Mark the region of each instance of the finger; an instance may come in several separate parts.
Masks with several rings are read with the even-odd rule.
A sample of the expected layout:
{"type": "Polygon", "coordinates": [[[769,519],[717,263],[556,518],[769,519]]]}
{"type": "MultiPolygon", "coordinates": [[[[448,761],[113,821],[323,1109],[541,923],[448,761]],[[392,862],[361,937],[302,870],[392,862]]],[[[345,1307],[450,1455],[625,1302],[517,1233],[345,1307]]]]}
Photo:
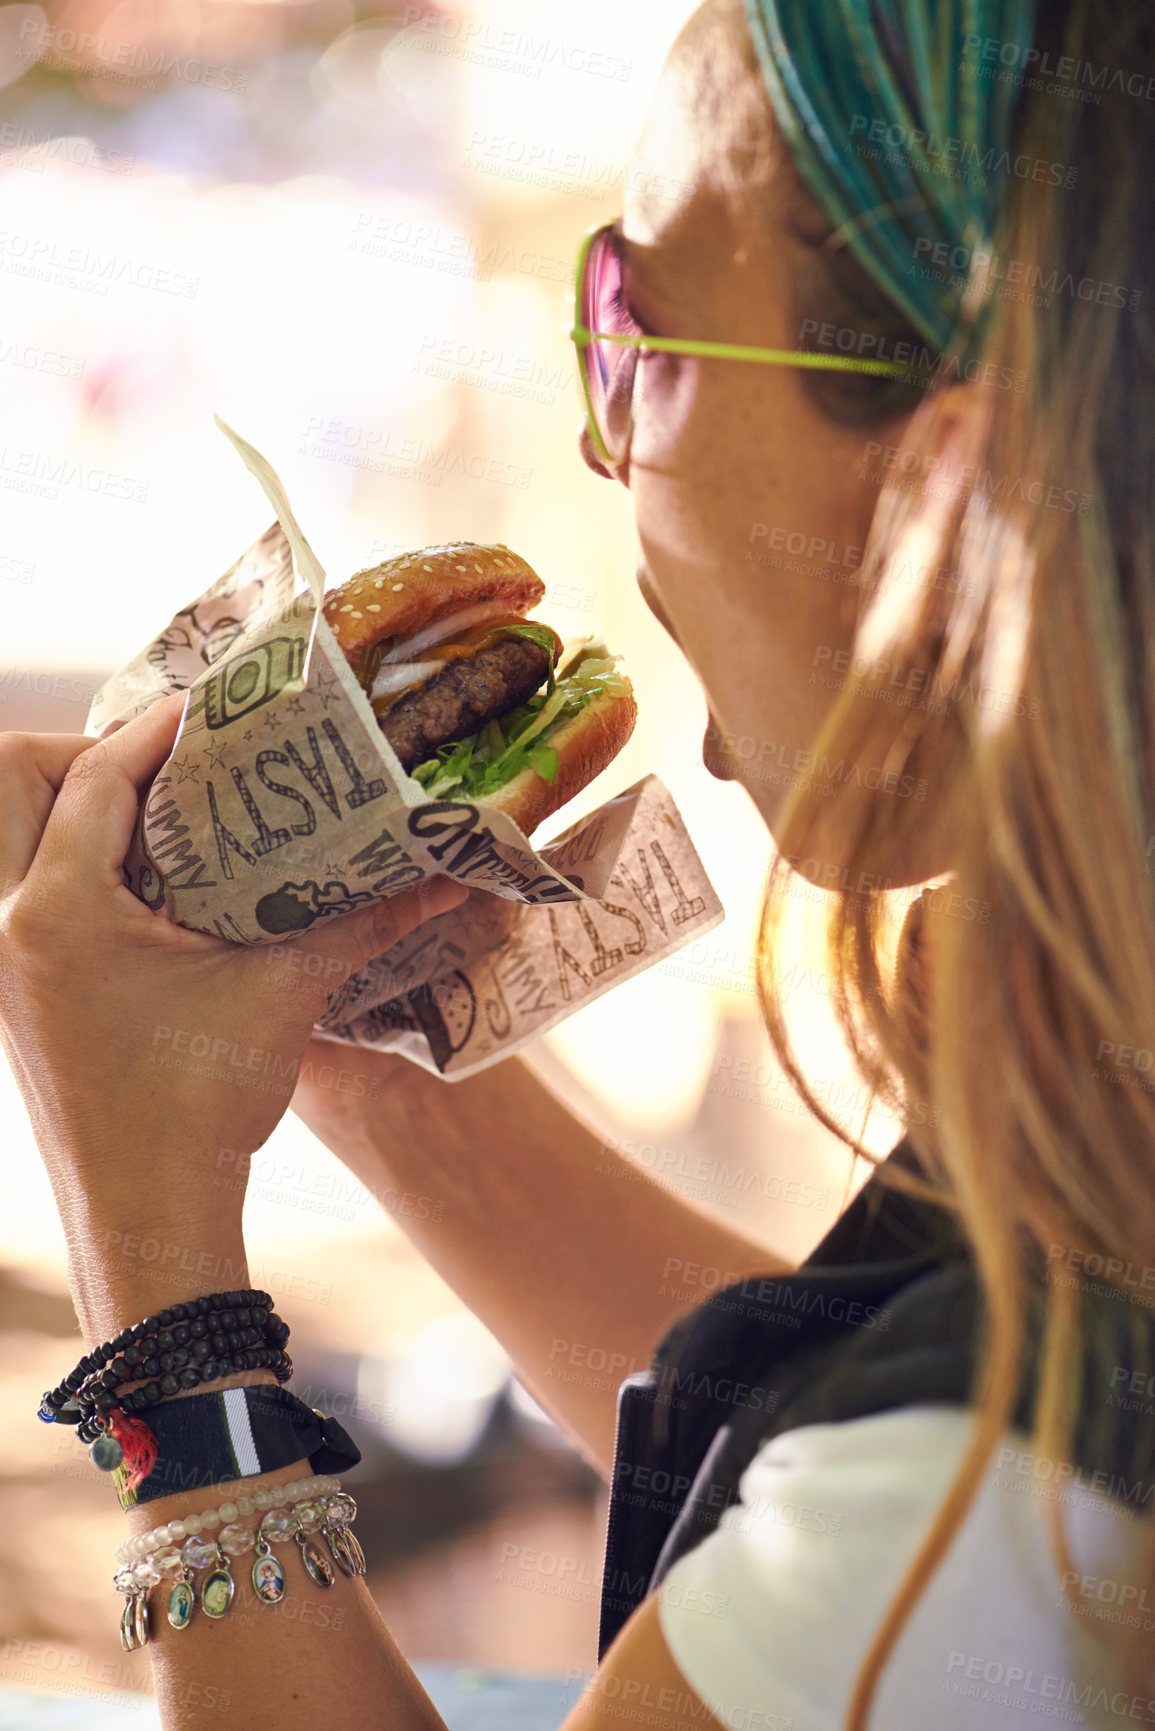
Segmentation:
{"type": "MultiPolygon", "coordinates": [[[[424,922],[457,907],[468,898],[468,888],[464,885],[443,875],[424,880],[412,889],[381,900],[329,921],[313,931],[302,933],[287,946],[304,948],[324,959],[339,961],[351,972],[358,971],[424,922]]],[[[334,976],[331,970],[318,978],[326,980],[330,992],[334,985],[334,976]]]]}
{"type": "Polygon", "coordinates": [[[31,866],[58,792],[74,760],[96,743],[86,736],[0,733],[0,809],[5,814],[0,829],[0,897],[24,879],[31,866]]]}
{"type": "Polygon", "coordinates": [[[173,750],[188,694],[181,692],[160,700],[109,737],[96,742],[70,767],[48,819],[36,859],[36,870],[49,874],[61,885],[70,881],[87,886],[122,884],[121,870],[136,821],[140,796],[173,750]]]}

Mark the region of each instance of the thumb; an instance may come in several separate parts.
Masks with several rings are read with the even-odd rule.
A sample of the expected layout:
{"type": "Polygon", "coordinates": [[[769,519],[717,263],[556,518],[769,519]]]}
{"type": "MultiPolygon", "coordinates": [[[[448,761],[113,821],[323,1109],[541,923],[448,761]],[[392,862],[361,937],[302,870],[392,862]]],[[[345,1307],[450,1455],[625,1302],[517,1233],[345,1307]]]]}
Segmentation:
{"type": "MultiPolygon", "coordinates": [[[[350,974],[359,971],[423,923],[449,911],[466,900],[469,894],[468,886],[441,875],[424,880],[412,889],[387,897],[326,922],[316,931],[301,934],[296,943],[326,960],[342,963],[350,974]]],[[[335,970],[330,969],[325,972],[329,991],[333,989],[335,970]]]]}

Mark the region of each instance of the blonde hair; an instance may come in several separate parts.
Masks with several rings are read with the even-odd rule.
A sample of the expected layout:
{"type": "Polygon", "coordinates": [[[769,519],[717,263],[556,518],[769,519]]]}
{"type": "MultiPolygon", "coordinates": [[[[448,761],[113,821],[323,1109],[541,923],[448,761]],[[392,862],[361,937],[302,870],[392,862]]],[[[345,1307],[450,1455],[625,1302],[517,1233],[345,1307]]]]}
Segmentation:
{"type": "MultiPolygon", "coordinates": [[[[882,1103],[922,1107],[907,1123],[926,1183],[885,1172],[889,1182],[933,1198],[956,1214],[972,1246],[986,1311],[974,1433],[952,1488],[884,1619],[857,1681],[847,1731],[863,1731],[881,1673],[916,1602],[956,1535],[1016,1407],[1021,1359],[1037,1323],[1031,1295],[1044,1295],[1031,1445],[1038,1455],[1069,1465],[1088,1364],[1100,1353],[1084,1272],[1087,1259],[1104,1271],[1100,1290],[1128,1303],[1125,1269],[1155,1265],[1155,1076],[1109,1066],[1113,1053],[1155,1051],[1155,902],[1146,862],[1155,837],[1155,338],[1150,309],[1155,291],[1155,125],[1148,102],[1107,89],[1098,105],[1035,92],[1024,95],[1016,146],[1030,159],[1078,167],[1069,191],[1016,179],[1009,185],[996,260],[971,260],[967,307],[987,307],[977,352],[995,386],[974,388],[973,413],[951,414],[952,398],[932,389],[909,420],[898,470],[914,483],[883,490],[864,561],[853,666],[813,747],[814,758],[927,778],[929,797],[911,812],[842,776],[822,800],[796,786],[777,826],[780,853],[766,890],[759,946],[759,994],[776,1054],[816,1117],[858,1154],[871,1158],[815,1098],[792,1051],[774,963],[796,861],[835,861],[839,874],[825,929],[833,1006],[864,1080],[882,1103]],[[913,903],[897,942],[903,898],[873,885],[901,818],[914,818],[951,863],[950,894],[913,903]]],[[[1073,0],[1050,16],[1072,60],[1155,72],[1155,24],[1098,0],[1073,0]]],[[[1155,1664],[1138,1628],[1120,1627],[1115,1659],[1131,1686],[1155,1694],[1155,1664]]],[[[1057,1501],[1047,1504],[1057,1568],[1071,1568],[1057,1501]]],[[[1155,1597],[1155,1534],[1147,1521],[1141,1584],[1155,1597]]],[[[1151,1337],[1131,1311],[1133,1363],[1141,1363],[1151,1337]]]]}

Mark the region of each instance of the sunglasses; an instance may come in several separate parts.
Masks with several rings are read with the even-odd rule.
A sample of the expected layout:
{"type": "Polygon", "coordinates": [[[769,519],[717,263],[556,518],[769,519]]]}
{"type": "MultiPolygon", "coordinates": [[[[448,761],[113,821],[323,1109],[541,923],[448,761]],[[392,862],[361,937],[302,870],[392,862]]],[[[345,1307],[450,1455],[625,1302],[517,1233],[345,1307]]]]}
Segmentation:
{"type": "Polygon", "coordinates": [[[923,376],[904,364],[809,351],[772,349],[696,340],[658,337],[645,332],[631,313],[625,298],[620,234],[615,222],[588,230],[577,257],[570,337],[574,341],[591,442],[599,461],[615,469],[627,460],[632,432],[635,385],[639,362],[655,352],[911,378],[923,376]]]}

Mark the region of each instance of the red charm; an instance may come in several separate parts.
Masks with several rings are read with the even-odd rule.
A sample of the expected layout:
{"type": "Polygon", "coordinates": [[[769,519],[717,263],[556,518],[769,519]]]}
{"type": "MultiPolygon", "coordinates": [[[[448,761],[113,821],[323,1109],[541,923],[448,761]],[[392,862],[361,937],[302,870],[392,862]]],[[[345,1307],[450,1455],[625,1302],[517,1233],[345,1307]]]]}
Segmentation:
{"type": "Polygon", "coordinates": [[[124,1489],[133,1493],[155,1465],[158,1452],[156,1437],[142,1420],[114,1408],[106,1417],[106,1429],[119,1443],[123,1452],[122,1466],[117,1469],[117,1476],[124,1474],[124,1489]]]}

